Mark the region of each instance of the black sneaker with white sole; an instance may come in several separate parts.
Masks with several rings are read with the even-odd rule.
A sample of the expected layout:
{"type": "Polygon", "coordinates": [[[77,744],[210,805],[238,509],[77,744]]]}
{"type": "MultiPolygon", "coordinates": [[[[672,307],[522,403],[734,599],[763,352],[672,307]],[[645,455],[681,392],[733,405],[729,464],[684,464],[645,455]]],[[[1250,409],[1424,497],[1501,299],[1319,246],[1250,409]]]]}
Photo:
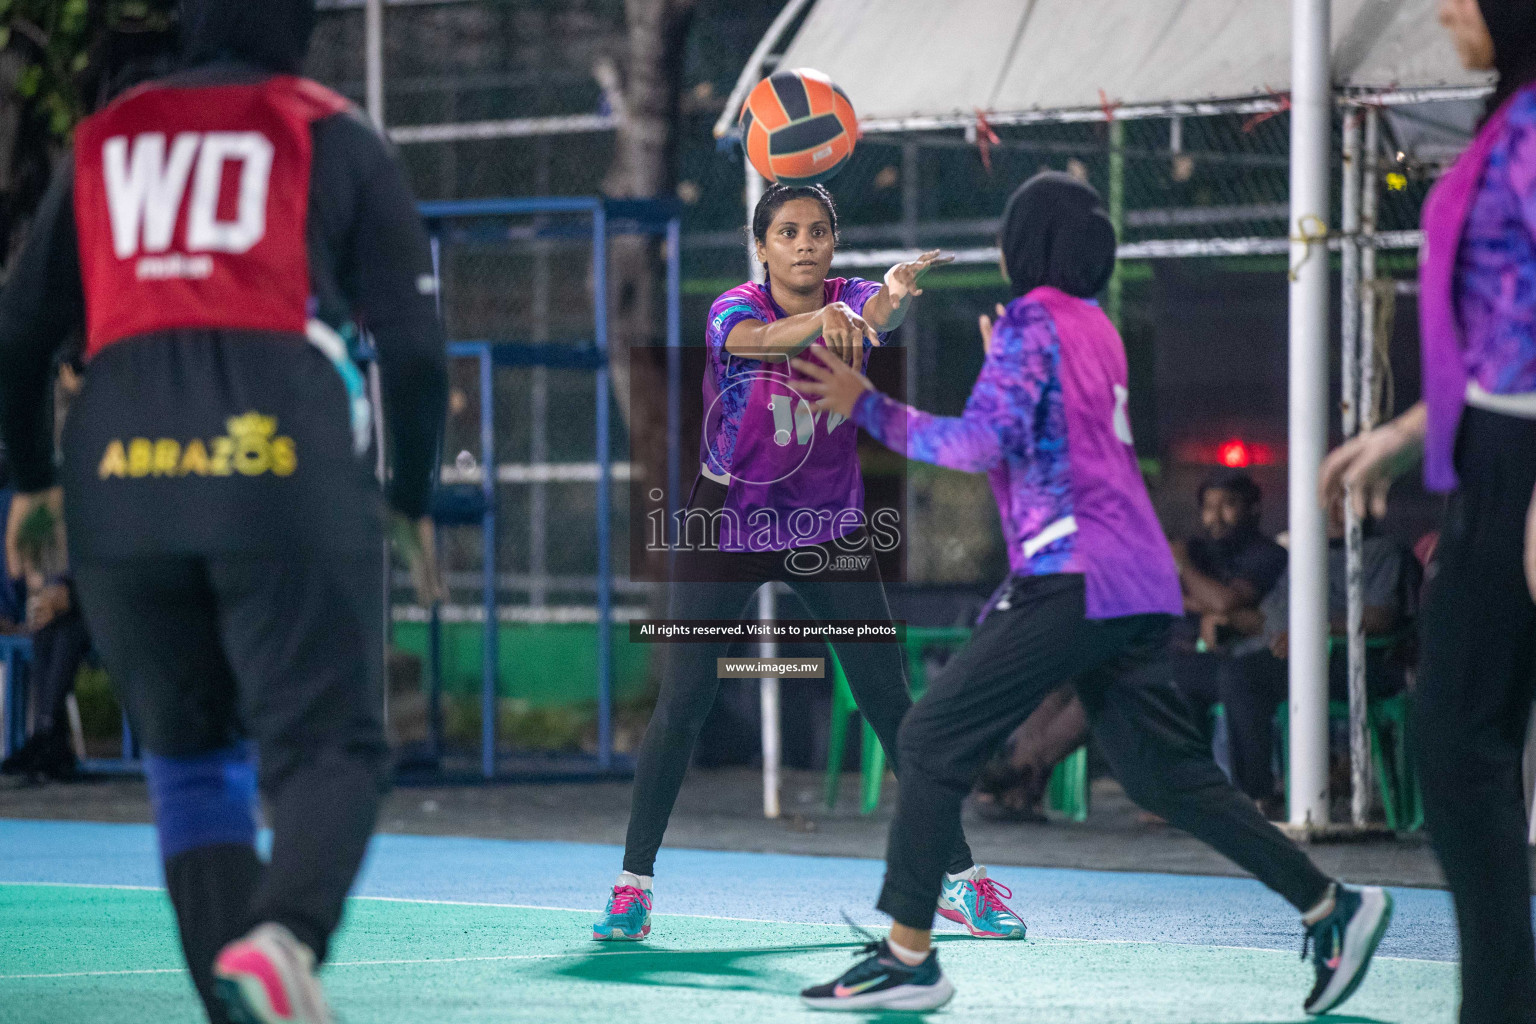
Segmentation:
{"type": "Polygon", "coordinates": [[[1390,895],[1377,886],[1354,889],[1339,885],[1336,890],[1334,911],[1327,917],[1308,927],[1304,940],[1302,955],[1305,960],[1310,944],[1317,982],[1303,1005],[1306,1013],[1316,1015],[1328,1013],[1350,997],[1364,979],[1373,956],[1391,920],[1393,903],[1390,895]]]}
{"type": "Polygon", "coordinates": [[[812,1009],[834,1011],[896,1010],[921,1011],[938,1009],[954,996],[954,988],[940,970],[936,950],[931,950],[925,960],[915,967],[906,965],[891,952],[885,940],[866,945],[862,951],[866,957],[832,982],[803,990],[801,996],[804,1003],[812,1009]]]}

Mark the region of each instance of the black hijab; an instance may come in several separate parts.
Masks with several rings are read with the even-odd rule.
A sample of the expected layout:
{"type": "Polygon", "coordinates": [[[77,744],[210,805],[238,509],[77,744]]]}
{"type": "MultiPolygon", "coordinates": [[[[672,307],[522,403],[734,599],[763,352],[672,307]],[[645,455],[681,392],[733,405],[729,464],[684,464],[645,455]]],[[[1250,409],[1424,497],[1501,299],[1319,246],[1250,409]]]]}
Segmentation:
{"type": "Polygon", "coordinates": [[[1536,0],[1477,0],[1493,43],[1495,67],[1498,78],[1496,90],[1488,99],[1485,115],[1490,115],[1518,90],[1536,80],[1536,0]]]}
{"type": "Polygon", "coordinates": [[[1062,172],[1046,171],[1031,177],[1012,194],[1004,211],[1000,239],[1005,266],[1015,295],[1021,295],[1046,284],[1074,296],[1088,298],[1097,294],[1109,280],[1115,265],[1116,238],[1112,225],[1101,205],[1099,194],[1092,187],[1062,172]]]}
{"type": "Polygon", "coordinates": [[[230,59],[243,61],[277,73],[298,74],[303,64],[316,19],[315,0],[180,0],[180,19],[184,62],[189,66],[230,59]]]}

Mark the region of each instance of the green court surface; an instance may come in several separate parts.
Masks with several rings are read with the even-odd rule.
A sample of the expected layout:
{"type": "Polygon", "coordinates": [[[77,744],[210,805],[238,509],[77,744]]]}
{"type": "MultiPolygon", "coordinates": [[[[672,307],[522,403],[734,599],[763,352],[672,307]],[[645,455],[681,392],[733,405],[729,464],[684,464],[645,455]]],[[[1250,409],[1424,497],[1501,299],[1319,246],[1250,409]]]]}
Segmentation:
{"type": "MultiPolygon", "coordinates": [[[[860,943],[848,927],[657,914],[652,937],[643,944],[596,944],[586,937],[592,911],[364,898],[354,900],[323,977],[342,1024],[654,1022],[740,1024],[829,1019],[801,1008],[795,995],[802,986],[828,980],[849,964],[860,943]]],[[[1168,943],[1051,939],[1004,942],[940,935],[941,959],[959,994],[934,1020],[1060,1022],[1075,1024],[1238,1024],[1308,1020],[1299,1008],[1311,975],[1295,952],[1168,943]]],[[[179,958],[169,904],[158,889],[0,884],[0,1024],[191,1024],[203,1020],[179,958]]],[[[1362,990],[1331,1021],[1449,1024],[1454,1020],[1455,965],[1437,961],[1379,958],[1362,990]]],[[[884,1021],[913,1020],[912,1014],[886,1014],[884,1021]]]]}

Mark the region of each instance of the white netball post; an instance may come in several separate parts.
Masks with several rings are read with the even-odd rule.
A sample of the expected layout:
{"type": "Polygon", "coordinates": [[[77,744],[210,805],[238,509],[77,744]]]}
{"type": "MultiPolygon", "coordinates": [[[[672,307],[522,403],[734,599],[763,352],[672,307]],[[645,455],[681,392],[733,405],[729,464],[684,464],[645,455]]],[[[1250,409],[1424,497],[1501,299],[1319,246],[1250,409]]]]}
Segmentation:
{"type": "Polygon", "coordinates": [[[1328,823],[1327,544],[1324,518],[1316,498],[1318,472],[1327,444],[1329,265],[1326,224],[1330,207],[1329,162],[1333,105],[1329,71],[1329,0],[1292,0],[1292,87],[1290,192],[1289,381],[1289,574],[1290,823],[1301,828],[1320,829],[1328,823]]]}
{"type": "MultiPolygon", "coordinates": [[[[763,790],[764,816],[770,820],[780,817],[780,775],[781,761],[780,690],[778,678],[765,676],[760,681],[760,705],[762,724],[763,790]]],[[[770,582],[761,586],[758,592],[758,611],[760,621],[770,624],[776,620],[776,599],[775,584],[770,582]]],[[[765,659],[777,658],[778,646],[775,640],[767,639],[760,642],[760,656],[765,659]]]]}
{"type": "MultiPolygon", "coordinates": [[[[778,678],[764,676],[760,680],[761,740],[763,764],[763,809],[765,818],[774,819],[780,817],[780,773],[781,765],[780,688],[778,678]]],[[[744,200],[747,217],[749,221],[765,189],[765,182],[748,161],[744,160],[745,174],[744,200]]],[[[776,620],[776,592],[772,583],[762,585],[758,592],[758,619],[769,624],[776,620]]],[[[765,278],[764,268],[756,260],[754,240],[749,236],[747,242],[747,259],[750,279],[760,284],[765,278]]],[[[777,642],[763,639],[760,643],[759,656],[766,659],[777,657],[777,642]]]]}
{"type": "MultiPolygon", "coordinates": [[[[1362,113],[1359,107],[1346,107],[1343,121],[1342,257],[1342,387],[1341,402],[1342,436],[1348,441],[1361,427],[1361,397],[1368,401],[1370,392],[1361,390],[1361,252],[1361,133],[1362,113]]],[[[1362,588],[1362,526],[1350,493],[1346,491],[1345,516],[1348,696],[1351,761],[1351,819],[1356,828],[1365,826],[1368,792],[1368,762],[1365,745],[1366,699],[1362,588]]]]}
{"type": "Polygon", "coordinates": [[[380,131],[384,131],[384,85],[383,0],[365,0],[365,103],[368,115],[380,131]]]}

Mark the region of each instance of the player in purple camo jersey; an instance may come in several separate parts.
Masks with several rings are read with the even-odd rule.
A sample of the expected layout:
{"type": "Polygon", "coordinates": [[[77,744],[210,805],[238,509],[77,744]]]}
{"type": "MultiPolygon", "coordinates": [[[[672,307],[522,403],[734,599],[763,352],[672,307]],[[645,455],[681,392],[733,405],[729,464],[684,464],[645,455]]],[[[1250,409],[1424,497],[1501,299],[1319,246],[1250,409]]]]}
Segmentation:
{"type": "Polygon", "coordinates": [[[1008,202],[1000,239],[1005,271],[1016,296],[993,324],[981,317],[985,363],[962,416],[940,418],[881,395],[858,371],[819,352],[794,362],[823,414],[846,415],[888,447],[910,458],[989,476],[1008,546],[1011,573],[993,597],[969,643],[951,660],[901,725],[898,743],[903,769],[879,907],[895,919],[888,939],[867,946],[869,955],[831,983],[804,990],[804,1002],[819,1010],[936,1009],[954,994],[931,948],[933,894],[941,888],[945,853],[959,833],[961,804],[988,756],[1051,692],[1070,682],[1082,699],[1099,744],[1131,799],[1229,856],[1301,911],[1308,941],[1314,943],[1315,986],[1304,1002],[1308,1013],[1324,1013],[1348,999],[1360,982],[1390,918],[1391,900],[1380,888],[1348,889],[1325,875],[1226,780],[1173,684],[1167,656],[1167,632],[1183,606],[1175,566],[1138,469],[1127,411],[1127,363],[1120,336],[1092,298],[1107,282],[1115,264],[1116,236],[1093,188],[1067,175],[1047,172],[1023,184],[1008,202]]]}
{"type": "Polygon", "coordinates": [[[1428,829],[1455,902],[1460,942],[1462,1024],[1531,1024],[1536,1021],[1536,946],[1531,917],[1527,821],[1520,766],[1536,690],[1536,341],[1536,0],[1441,0],[1439,15],[1467,69],[1498,72],[1477,136],[1431,191],[1421,212],[1425,242],[1418,273],[1424,399],[1386,424],[1358,435],[1327,457],[1319,483],[1325,507],[1349,492],[1360,511],[1384,512],[1391,482],[1423,459],[1425,487],[1449,495],[1436,556],[1438,568],[1425,597],[1413,730],[1428,829]]]}
{"type": "MultiPolygon", "coordinates": [[[[699,471],[682,525],[683,541],[675,559],[669,617],[676,619],[735,619],[764,582],[786,581],[817,621],[891,619],[875,555],[880,524],[866,521],[855,428],[844,416],[819,416],[799,389],[805,377],[790,367],[791,358],[814,346],[846,366],[866,367],[868,350],[903,322],[926,270],[950,261],[934,250],[889,269],[882,284],[856,278],[828,278],[837,234],[834,201],[821,186],[773,186],[754,210],[752,230],[768,280],[727,290],[712,306],[707,327],[708,363],[699,471]]],[[[727,654],[730,643],[670,643],[660,697],[640,748],[623,867],[593,938],[637,940],[649,934],[654,861],[697,738],[718,691],[717,659],[727,654]]],[[[911,705],[901,650],[890,643],[832,643],[856,701],[896,767],[896,730],[911,705]]],[[[1006,890],[987,878],[957,830],[943,864],[947,878],[937,909],[978,937],[1023,938],[1025,926],[1002,902],[1006,890]]]]}

